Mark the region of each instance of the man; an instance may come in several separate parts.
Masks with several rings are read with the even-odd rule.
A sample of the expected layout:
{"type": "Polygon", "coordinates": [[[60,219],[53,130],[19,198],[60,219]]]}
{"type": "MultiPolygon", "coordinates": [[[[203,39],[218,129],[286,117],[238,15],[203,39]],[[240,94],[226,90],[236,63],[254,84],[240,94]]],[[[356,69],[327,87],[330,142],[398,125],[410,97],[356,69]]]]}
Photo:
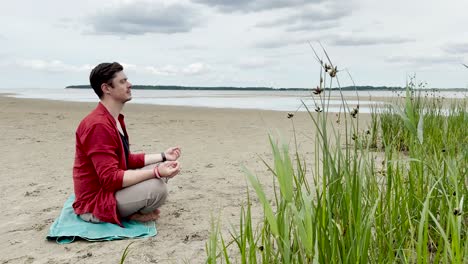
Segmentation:
{"type": "Polygon", "coordinates": [[[91,71],[90,78],[91,85],[100,100],[98,106],[87,116],[80,123],[76,131],[76,151],[73,172],[75,199],[73,206],[75,213],[87,222],[107,222],[121,225],[121,218],[127,218],[139,221],[151,221],[159,218],[159,208],[164,202],[167,196],[166,184],[162,178],[171,178],[177,175],[181,169],[178,160],[182,152],[179,147],[170,148],[160,154],[131,153],[129,146],[129,139],[121,112],[125,103],[132,99],[131,90],[132,86],[119,63],[113,63],[102,63],[98,65],[91,71]],[[138,169],[153,164],[150,169],[138,169]]]}

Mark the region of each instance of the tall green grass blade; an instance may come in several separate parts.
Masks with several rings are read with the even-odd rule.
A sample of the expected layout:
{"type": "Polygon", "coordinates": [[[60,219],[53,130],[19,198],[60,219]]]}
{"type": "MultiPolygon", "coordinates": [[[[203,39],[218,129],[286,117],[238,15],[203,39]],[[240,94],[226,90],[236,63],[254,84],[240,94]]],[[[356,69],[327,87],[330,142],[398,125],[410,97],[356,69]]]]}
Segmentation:
{"type": "Polygon", "coordinates": [[[276,219],[271,206],[268,201],[264,192],[257,178],[252,174],[248,171],[246,170],[245,172],[252,186],[256,192],[262,205],[263,205],[265,215],[270,227],[271,231],[276,238],[279,235],[278,226],[276,219]]]}
{"type": "Polygon", "coordinates": [[[125,249],[121,257],[120,264],[124,264],[125,261],[127,257],[130,252],[130,246],[135,242],[132,242],[128,244],[125,249]]]}

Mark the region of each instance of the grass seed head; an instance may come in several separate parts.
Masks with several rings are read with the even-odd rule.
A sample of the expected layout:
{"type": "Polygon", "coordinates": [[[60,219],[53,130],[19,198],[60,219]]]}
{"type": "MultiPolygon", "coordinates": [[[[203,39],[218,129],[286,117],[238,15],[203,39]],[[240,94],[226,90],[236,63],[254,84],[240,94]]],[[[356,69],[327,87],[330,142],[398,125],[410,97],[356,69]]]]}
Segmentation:
{"type": "Polygon", "coordinates": [[[335,68],[331,69],[329,73],[329,75],[333,78],[334,76],[335,78],[338,71],[336,65],[335,68]]]}
{"type": "Polygon", "coordinates": [[[359,104],[356,108],[352,108],[354,109],[350,112],[350,114],[353,118],[357,118],[356,117],[359,112],[359,104]]]}
{"type": "Polygon", "coordinates": [[[323,89],[319,86],[318,86],[313,90],[313,94],[316,95],[318,95],[322,93],[323,91],[323,89]]]}

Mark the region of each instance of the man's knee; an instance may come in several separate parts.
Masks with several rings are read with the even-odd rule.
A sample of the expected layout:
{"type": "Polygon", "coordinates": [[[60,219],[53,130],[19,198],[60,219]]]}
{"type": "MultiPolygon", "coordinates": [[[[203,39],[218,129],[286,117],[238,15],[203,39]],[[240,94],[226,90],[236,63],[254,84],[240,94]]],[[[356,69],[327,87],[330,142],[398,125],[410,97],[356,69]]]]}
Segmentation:
{"type": "Polygon", "coordinates": [[[168,192],[166,184],[160,179],[152,179],[147,181],[148,194],[151,199],[157,200],[161,202],[161,203],[165,201],[168,195],[168,192]]]}

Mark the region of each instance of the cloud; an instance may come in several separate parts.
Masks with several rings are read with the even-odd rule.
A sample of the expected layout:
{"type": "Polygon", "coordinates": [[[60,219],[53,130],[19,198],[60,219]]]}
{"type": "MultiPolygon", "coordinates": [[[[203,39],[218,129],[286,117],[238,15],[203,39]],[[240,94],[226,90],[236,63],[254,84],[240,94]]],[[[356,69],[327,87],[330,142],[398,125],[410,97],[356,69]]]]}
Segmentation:
{"type": "Polygon", "coordinates": [[[459,64],[461,61],[459,57],[451,56],[434,55],[430,56],[422,55],[420,56],[392,56],[387,58],[386,61],[392,63],[408,64],[412,65],[421,66],[426,66],[428,67],[435,64],[459,64]]]}
{"type": "Polygon", "coordinates": [[[150,73],[155,75],[164,76],[172,76],[177,74],[178,72],[177,68],[171,65],[167,65],[165,66],[160,68],[152,67],[154,66],[149,66],[145,67],[145,70],[150,73]]]}
{"type": "Polygon", "coordinates": [[[172,49],[177,50],[203,50],[208,48],[208,46],[197,44],[186,44],[178,46],[174,47],[171,47],[172,49]]]}
{"type": "Polygon", "coordinates": [[[160,76],[165,76],[188,75],[199,75],[207,73],[211,71],[212,70],[211,66],[208,65],[203,63],[194,63],[183,67],[179,68],[172,65],[167,65],[162,67],[158,67],[150,66],[144,67],[144,70],[149,73],[152,74],[160,76]]]}
{"type": "Polygon", "coordinates": [[[256,27],[271,28],[284,27],[286,31],[311,31],[328,29],[338,27],[341,19],[351,14],[353,10],[352,2],[332,1],[318,4],[309,4],[297,9],[293,9],[292,12],[279,18],[268,21],[264,21],[256,24],[256,27]]]}
{"type": "Polygon", "coordinates": [[[250,69],[263,68],[268,66],[272,64],[272,60],[268,58],[260,57],[248,57],[250,58],[245,58],[239,61],[240,62],[236,65],[240,68],[243,69],[247,68],[250,69]]]}
{"type": "Polygon", "coordinates": [[[327,44],[337,46],[363,46],[378,45],[397,44],[406,43],[414,40],[408,38],[394,37],[386,37],[372,36],[374,37],[366,36],[359,36],[355,34],[347,34],[343,35],[335,35],[325,36],[322,38],[327,44]]]}
{"type": "Polygon", "coordinates": [[[313,41],[313,39],[302,37],[297,38],[293,37],[289,37],[279,36],[277,38],[271,39],[264,39],[255,43],[252,45],[254,48],[267,49],[272,49],[283,48],[289,46],[302,44],[306,45],[309,41],[313,41]]]}
{"type": "Polygon", "coordinates": [[[313,31],[329,29],[335,28],[339,26],[341,22],[337,21],[323,21],[325,22],[309,23],[297,23],[294,25],[288,26],[285,30],[293,32],[298,31],[313,31]]]}
{"type": "Polygon", "coordinates": [[[201,63],[194,63],[189,65],[182,70],[183,73],[187,75],[199,75],[204,74],[210,71],[211,71],[211,67],[205,64],[201,63]]]}
{"type": "Polygon", "coordinates": [[[150,1],[137,1],[135,2],[127,2],[121,5],[111,9],[107,9],[99,12],[89,18],[93,34],[128,35],[141,35],[149,33],[161,33],[168,34],[189,32],[194,28],[201,24],[201,15],[198,10],[192,5],[182,3],[176,4],[171,4],[157,3],[150,1]]]}
{"type": "Polygon", "coordinates": [[[124,70],[125,71],[129,71],[136,72],[138,69],[137,65],[133,64],[128,64],[123,62],[119,63],[123,66],[124,70]]]}
{"type": "Polygon", "coordinates": [[[317,3],[325,1],[323,0],[193,0],[193,2],[209,6],[214,7],[223,12],[252,12],[292,7],[299,6],[313,2],[317,3]]]}
{"type": "Polygon", "coordinates": [[[450,44],[443,48],[444,50],[445,51],[450,54],[468,54],[468,43],[452,43],[454,44],[450,44]]]}
{"type": "Polygon", "coordinates": [[[49,60],[51,61],[43,60],[21,60],[16,62],[16,66],[17,65],[21,67],[39,71],[57,73],[68,73],[85,72],[89,72],[92,68],[92,66],[87,64],[79,66],[67,64],[59,60],[49,60]]]}
{"type": "Polygon", "coordinates": [[[57,19],[53,24],[55,27],[69,31],[74,32],[82,32],[83,30],[83,24],[89,24],[89,22],[87,19],[84,23],[81,19],[68,17],[64,17],[57,19]]]}

